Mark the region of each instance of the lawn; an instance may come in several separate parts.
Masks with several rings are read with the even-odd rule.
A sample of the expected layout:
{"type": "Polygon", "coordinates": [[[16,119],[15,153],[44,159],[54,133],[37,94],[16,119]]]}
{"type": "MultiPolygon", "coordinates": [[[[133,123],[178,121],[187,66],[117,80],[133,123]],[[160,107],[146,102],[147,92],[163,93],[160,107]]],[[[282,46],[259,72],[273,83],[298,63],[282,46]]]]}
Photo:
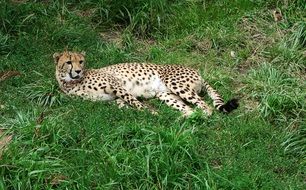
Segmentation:
{"type": "MultiPolygon", "coordinates": [[[[1,0],[0,6],[0,189],[7,189],[306,189],[306,3],[302,0],[249,0],[217,1],[203,0],[117,0],[51,1],[1,0]],[[148,110],[140,111],[133,108],[118,108],[114,102],[94,102],[64,95],[59,89],[55,77],[55,66],[52,55],[65,49],[72,51],[86,51],[86,64],[88,68],[96,68],[123,62],[149,62],[159,64],[180,64],[198,69],[204,78],[228,100],[235,97],[240,99],[240,107],[231,114],[223,114],[216,111],[212,116],[206,117],[200,111],[188,118],[182,118],[181,114],[157,100],[141,100],[156,109],[159,115],[152,115],[148,110]]],[[[204,98],[211,105],[208,96],[204,94],[204,98]]]]}

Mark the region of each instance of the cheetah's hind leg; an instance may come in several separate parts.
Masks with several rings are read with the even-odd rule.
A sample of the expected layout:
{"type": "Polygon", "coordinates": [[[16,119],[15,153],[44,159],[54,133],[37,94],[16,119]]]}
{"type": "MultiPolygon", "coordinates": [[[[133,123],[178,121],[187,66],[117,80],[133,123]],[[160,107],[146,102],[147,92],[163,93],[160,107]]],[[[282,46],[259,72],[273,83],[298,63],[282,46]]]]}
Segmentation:
{"type": "Polygon", "coordinates": [[[166,86],[175,94],[181,98],[183,100],[197,106],[199,108],[203,111],[209,116],[212,115],[212,110],[209,105],[206,104],[196,92],[195,90],[188,87],[183,83],[177,82],[175,85],[169,82],[165,82],[166,86]]]}
{"type": "Polygon", "coordinates": [[[190,116],[193,112],[192,108],[185,104],[180,97],[170,92],[161,92],[157,94],[157,98],[158,98],[166,103],[167,105],[172,107],[182,112],[184,117],[186,117],[190,116]]]}

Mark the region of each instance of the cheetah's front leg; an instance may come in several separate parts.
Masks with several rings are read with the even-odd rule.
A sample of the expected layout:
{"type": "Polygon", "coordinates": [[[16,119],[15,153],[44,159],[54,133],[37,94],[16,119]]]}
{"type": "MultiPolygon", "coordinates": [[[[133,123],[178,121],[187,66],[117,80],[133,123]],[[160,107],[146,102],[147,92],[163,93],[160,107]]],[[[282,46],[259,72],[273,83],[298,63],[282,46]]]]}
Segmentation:
{"type": "Polygon", "coordinates": [[[148,109],[152,114],[156,115],[159,114],[155,111],[151,109],[150,109],[139,101],[139,100],[127,91],[122,87],[121,86],[113,85],[112,88],[108,89],[109,92],[113,94],[117,97],[119,98],[117,99],[116,100],[117,105],[118,104],[120,108],[127,104],[128,104],[131,106],[135,107],[139,110],[148,109]]]}
{"type": "Polygon", "coordinates": [[[115,96],[119,98],[125,102],[126,102],[130,105],[135,107],[140,110],[145,108],[145,106],[135,97],[131,94],[126,91],[123,87],[122,87],[117,86],[112,88],[112,92],[115,96]]]}

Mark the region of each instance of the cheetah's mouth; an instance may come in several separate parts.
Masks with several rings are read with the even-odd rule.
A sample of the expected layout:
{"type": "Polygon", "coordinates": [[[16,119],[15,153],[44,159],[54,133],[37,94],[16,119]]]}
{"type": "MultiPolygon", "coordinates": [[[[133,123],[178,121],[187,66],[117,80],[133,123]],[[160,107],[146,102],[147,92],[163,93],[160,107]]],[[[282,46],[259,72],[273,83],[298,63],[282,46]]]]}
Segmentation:
{"type": "Polygon", "coordinates": [[[82,77],[79,75],[73,76],[72,73],[69,73],[70,78],[73,79],[80,79],[82,77]]]}

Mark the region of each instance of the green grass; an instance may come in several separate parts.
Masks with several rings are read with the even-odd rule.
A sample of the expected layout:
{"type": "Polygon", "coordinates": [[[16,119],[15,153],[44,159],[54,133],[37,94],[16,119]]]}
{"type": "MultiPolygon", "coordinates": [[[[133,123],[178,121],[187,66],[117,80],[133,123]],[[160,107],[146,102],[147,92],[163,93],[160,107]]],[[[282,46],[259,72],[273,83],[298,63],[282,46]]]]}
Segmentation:
{"type": "Polygon", "coordinates": [[[284,1],[277,0],[261,1],[236,0],[232,1],[161,1],[113,1],[102,0],[96,1],[44,1],[30,2],[4,0],[0,2],[0,72],[8,70],[19,70],[23,75],[1,81],[0,86],[0,128],[6,129],[5,133],[14,135],[0,159],[0,189],[306,189],[306,137],[305,130],[306,106],[305,11],[305,4],[302,0],[284,1]],[[51,54],[66,49],[77,51],[86,51],[87,67],[97,68],[122,62],[151,62],[159,64],[180,64],[199,69],[203,77],[227,99],[239,96],[241,107],[232,113],[227,115],[216,112],[208,119],[199,113],[188,119],[181,118],[179,113],[157,100],[145,101],[158,109],[158,116],[131,108],[119,109],[113,102],[93,102],[66,96],[59,91],[54,75],[55,69],[51,54]],[[283,21],[274,22],[272,11],[276,7],[283,13],[283,21]],[[235,56],[231,57],[231,51],[235,51],[235,56]]]}

